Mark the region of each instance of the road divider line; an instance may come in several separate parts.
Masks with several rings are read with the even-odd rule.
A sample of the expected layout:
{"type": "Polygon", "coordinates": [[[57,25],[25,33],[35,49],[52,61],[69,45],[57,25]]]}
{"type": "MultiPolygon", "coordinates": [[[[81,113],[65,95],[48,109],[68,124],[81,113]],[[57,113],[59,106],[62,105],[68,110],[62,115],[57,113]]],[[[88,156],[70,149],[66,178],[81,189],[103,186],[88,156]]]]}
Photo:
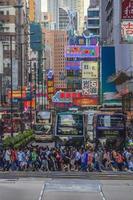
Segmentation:
{"type": "Polygon", "coordinates": [[[99,185],[100,194],[102,198],[102,200],[107,200],[103,192],[101,185],[99,185]]]}
{"type": "Polygon", "coordinates": [[[38,200],[42,200],[44,192],[46,185],[47,184],[43,184],[40,194],[38,200]]]}

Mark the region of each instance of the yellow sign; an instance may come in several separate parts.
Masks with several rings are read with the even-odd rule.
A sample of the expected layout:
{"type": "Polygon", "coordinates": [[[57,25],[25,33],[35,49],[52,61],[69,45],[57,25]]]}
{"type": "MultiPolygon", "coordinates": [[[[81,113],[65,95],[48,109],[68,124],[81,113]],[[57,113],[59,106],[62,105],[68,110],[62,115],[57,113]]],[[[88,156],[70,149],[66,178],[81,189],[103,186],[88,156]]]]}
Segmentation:
{"type": "Polygon", "coordinates": [[[93,79],[98,78],[98,62],[90,61],[86,61],[88,62],[82,62],[82,78],[89,79],[93,79]]]}

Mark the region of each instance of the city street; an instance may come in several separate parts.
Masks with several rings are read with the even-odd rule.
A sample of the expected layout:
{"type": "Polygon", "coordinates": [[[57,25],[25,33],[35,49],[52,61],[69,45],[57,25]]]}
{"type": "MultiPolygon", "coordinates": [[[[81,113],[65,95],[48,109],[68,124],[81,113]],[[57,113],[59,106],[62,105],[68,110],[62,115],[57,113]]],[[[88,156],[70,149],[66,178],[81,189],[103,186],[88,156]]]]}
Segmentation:
{"type": "Polygon", "coordinates": [[[35,179],[31,178],[29,179],[25,178],[27,179],[6,180],[2,179],[0,181],[0,199],[3,200],[37,200],[82,200],[80,199],[87,200],[89,199],[94,200],[132,200],[133,194],[133,181],[125,180],[121,181],[117,180],[114,181],[110,180],[92,180],[70,179],[35,179]]]}

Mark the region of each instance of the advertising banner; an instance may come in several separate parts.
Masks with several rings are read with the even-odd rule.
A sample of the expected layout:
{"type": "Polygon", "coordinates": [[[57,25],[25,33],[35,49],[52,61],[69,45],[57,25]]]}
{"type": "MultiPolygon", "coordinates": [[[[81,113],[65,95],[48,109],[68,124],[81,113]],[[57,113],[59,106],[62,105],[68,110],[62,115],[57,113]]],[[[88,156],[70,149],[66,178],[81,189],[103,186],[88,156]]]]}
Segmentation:
{"type": "Polygon", "coordinates": [[[133,20],[131,21],[127,20],[129,21],[125,20],[121,22],[121,38],[123,42],[125,42],[132,43],[133,41],[133,20]]]}
{"type": "MultiPolygon", "coordinates": [[[[26,94],[27,96],[26,91],[22,91],[22,92],[19,90],[15,90],[17,91],[13,91],[12,94],[12,98],[15,98],[20,99],[22,95],[22,98],[26,98],[26,94]]],[[[8,93],[8,97],[10,100],[11,96],[11,91],[9,91],[8,93]]]]}
{"type": "Polygon", "coordinates": [[[86,98],[85,97],[83,98],[74,99],[73,102],[74,105],[84,107],[98,105],[98,98],[97,97],[95,98],[92,97],[86,98]]]}
{"type": "Polygon", "coordinates": [[[101,101],[103,103],[113,103],[112,99],[110,98],[106,99],[104,98],[108,93],[108,95],[113,93],[117,92],[116,86],[115,83],[111,83],[108,81],[109,77],[116,73],[115,56],[115,48],[110,46],[111,47],[102,47],[102,63],[101,68],[102,72],[105,72],[103,73],[102,74],[102,84],[100,84],[100,88],[102,92],[101,101]]]}
{"type": "Polygon", "coordinates": [[[65,50],[65,57],[76,58],[76,57],[79,58],[98,58],[99,56],[99,46],[90,46],[92,45],[88,46],[84,46],[77,45],[73,46],[67,46],[65,50]]]}
{"type": "Polygon", "coordinates": [[[82,70],[82,78],[85,79],[83,78],[88,79],[98,78],[98,62],[89,61],[87,62],[82,62],[81,66],[82,70]]]}
{"type": "Polygon", "coordinates": [[[80,61],[66,61],[65,64],[65,70],[80,70],[81,68],[81,66],[79,65],[81,65],[80,61]]]}
{"type": "Polygon", "coordinates": [[[133,19],[133,0],[121,0],[122,2],[121,8],[122,12],[121,11],[122,15],[121,18],[125,20],[126,18],[126,20],[130,19],[128,20],[133,19]]]}
{"type": "Polygon", "coordinates": [[[82,95],[86,96],[93,95],[98,95],[98,79],[82,79],[82,95]]]}
{"type": "Polygon", "coordinates": [[[0,74],[3,74],[3,45],[1,41],[0,42],[0,74]]]}

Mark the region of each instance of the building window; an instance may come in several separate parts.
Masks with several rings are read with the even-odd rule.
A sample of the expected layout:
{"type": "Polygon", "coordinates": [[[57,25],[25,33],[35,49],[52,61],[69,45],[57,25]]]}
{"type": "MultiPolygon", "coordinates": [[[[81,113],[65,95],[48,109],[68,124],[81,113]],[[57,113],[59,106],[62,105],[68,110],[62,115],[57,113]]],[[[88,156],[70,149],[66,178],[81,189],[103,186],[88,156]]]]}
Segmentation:
{"type": "Polygon", "coordinates": [[[88,17],[99,17],[99,11],[88,11],[88,17]]]}

